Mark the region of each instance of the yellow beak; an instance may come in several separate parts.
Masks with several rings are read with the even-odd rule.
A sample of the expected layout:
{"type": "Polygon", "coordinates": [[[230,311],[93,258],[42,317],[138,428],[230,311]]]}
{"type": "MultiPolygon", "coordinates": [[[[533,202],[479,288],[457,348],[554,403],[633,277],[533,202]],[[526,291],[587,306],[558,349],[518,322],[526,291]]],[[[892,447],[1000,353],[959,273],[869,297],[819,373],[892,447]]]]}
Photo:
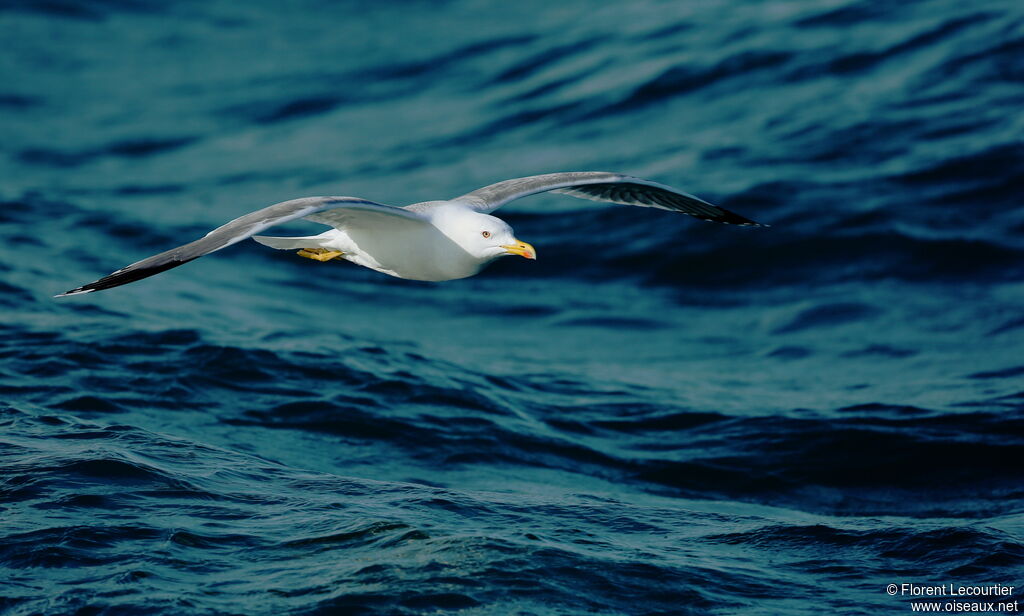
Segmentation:
{"type": "Polygon", "coordinates": [[[510,254],[518,255],[528,259],[535,260],[536,258],[536,252],[533,246],[523,241],[515,240],[514,244],[500,246],[503,248],[510,254]]]}

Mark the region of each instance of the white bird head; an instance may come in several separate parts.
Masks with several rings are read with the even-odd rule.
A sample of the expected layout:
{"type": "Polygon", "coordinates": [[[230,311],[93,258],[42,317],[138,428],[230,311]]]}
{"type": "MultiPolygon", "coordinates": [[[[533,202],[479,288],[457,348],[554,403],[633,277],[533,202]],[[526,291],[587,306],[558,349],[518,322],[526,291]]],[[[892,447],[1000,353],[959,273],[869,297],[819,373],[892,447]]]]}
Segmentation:
{"type": "Polygon", "coordinates": [[[529,259],[536,259],[536,252],[532,245],[515,238],[512,228],[504,221],[496,217],[481,213],[462,206],[437,208],[432,217],[432,221],[435,227],[469,254],[480,260],[489,260],[508,255],[517,255],[529,259]]]}

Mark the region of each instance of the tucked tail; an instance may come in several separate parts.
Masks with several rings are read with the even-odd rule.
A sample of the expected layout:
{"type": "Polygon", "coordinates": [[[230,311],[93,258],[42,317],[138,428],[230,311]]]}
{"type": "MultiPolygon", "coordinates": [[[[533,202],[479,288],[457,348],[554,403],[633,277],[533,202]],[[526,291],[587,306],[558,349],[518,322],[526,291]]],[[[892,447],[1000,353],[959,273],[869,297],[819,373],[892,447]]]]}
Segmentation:
{"type": "Polygon", "coordinates": [[[293,237],[252,236],[252,239],[263,245],[276,249],[285,250],[320,248],[325,234],[315,236],[293,237]]]}

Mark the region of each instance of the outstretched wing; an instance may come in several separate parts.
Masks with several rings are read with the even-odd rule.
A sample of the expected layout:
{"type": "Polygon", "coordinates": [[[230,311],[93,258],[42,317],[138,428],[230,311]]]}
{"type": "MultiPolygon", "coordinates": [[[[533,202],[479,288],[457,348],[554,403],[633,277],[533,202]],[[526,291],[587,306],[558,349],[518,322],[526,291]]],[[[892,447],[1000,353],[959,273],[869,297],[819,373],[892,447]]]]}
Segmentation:
{"type": "Polygon", "coordinates": [[[116,287],[148,277],[173,268],[210,253],[238,242],[273,226],[315,214],[321,211],[342,208],[349,210],[355,215],[360,211],[375,217],[386,216],[423,221],[422,217],[414,212],[353,197],[308,197],[278,203],[235,219],[215,229],[200,239],[134,263],[110,274],[98,280],[55,296],[60,297],[87,293],[116,287]]]}
{"type": "Polygon", "coordinates": [[[606,172],[562,172],[507,180],[490,185],[453,199],[484,213],[489,213],[516,199],[543,192],[552,191],[591,200],[656,208],[684,213],[701,219],[743,226],[767,226],[709,203],[689,194],[680,192],[668,186],[631,176],[606,172]]]}

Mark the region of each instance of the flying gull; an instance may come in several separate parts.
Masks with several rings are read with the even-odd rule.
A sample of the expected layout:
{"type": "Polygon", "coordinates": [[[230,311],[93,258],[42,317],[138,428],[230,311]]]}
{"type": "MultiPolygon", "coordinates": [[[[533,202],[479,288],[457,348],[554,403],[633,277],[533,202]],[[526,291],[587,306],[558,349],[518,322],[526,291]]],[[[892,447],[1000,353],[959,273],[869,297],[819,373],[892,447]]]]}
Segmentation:
{"type": "Polygon", "coordinates": [[[766,226],[670,187],[639,178],[608,172],[563,172],[505,180],[446,201],[428,201],[399,208],[353,197],[308,197],[281,202],[234,219],[197,240],[131,264],[104,277],[56,296],[63,297],[113,288],[163,272],[251,237],[261,244],[280,250],[297,250],[300,256],[324,262],[339,258],[395,277],[424,281],[444,281],[474,276],[496,258],[512,254],[535,260],[537,254],[531,245],[515,238],[509,224],[489,214],[513,200],[543,192],[552,191],[590,200],[655,208],[683,213],[705,220],[750,227],[766,226]],[[274,226],[300,218],[333,227],[320,235],[301,237],[271,237],[254,235],[274,226]]]}

